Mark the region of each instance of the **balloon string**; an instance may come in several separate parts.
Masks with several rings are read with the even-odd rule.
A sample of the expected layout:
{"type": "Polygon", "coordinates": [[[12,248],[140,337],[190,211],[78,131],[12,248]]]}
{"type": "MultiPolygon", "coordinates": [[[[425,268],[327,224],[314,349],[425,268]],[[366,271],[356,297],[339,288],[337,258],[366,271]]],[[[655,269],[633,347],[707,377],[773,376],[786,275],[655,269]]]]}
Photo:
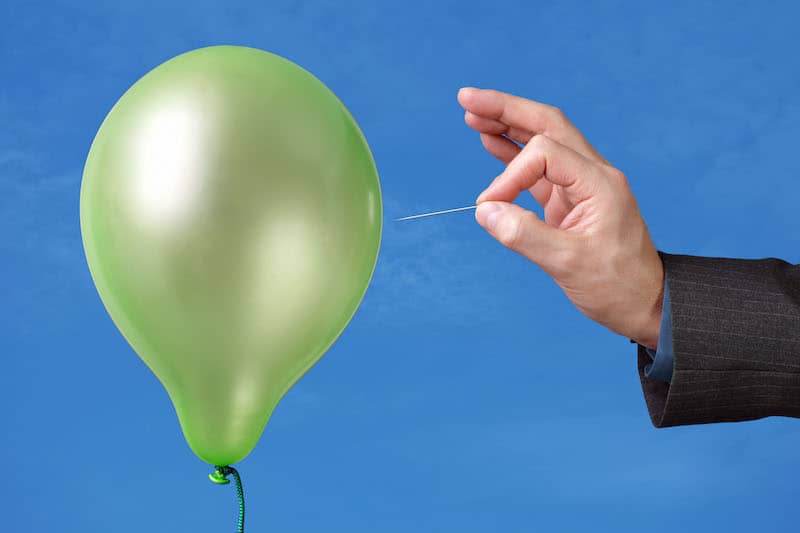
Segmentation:
{"type": "Polygon", "coordinates": [[[237,533],[244,533],[244,521],[245,509],[243,489],[240,476],[237,470],[230,466],[216,466],[214,472],[208,476],[214,483],[221,484],[225,484],[230,483],[226,476],[233,475],[237,493],[238,507],[237,533]]]}

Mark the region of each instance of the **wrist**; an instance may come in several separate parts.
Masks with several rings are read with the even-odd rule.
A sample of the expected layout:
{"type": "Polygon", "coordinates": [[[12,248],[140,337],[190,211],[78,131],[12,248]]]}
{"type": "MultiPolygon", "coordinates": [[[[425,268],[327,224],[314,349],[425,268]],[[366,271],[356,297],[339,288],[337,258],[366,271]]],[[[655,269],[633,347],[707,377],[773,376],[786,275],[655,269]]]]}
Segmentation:
{"type": "Polygon", "coordinates": [[[657,350],[660,331],[661,315],[659,312],[657,318],[653,317],[647,327],[643,331],[641,335],[636,338],[636,342],[652,350],[657,350]]]}
{"type": "Polygon", "coordinates": [[[630,338],[639,344],[653,350],[657,349],[661,328],[665,285],[664,281],[665,273],[661,259],[657,255],[651,270],[653,274],[646,290],[642,290],[640,304],[634,307],[630,322],[632,334],[630,338]]]}
{"type": "Polygon", "coordinates": [[[662,267],[660,273],[660,281],[651,293],[651,297],[647,298],[641,314],[645,317],[645,321],[638,333],[636,341],[653,350],[657,349],[660,334],[662,319],[664,295],[664,272],[662,267]]]}

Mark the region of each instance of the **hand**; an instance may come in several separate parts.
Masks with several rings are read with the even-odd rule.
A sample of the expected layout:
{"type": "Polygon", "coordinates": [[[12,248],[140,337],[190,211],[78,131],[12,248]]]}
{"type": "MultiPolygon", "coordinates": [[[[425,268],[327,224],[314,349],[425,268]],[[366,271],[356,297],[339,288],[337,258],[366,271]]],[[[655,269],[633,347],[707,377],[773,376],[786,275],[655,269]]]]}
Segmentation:
{"type": "Polygon", "coordinates": [[[458,101],[466,109],[465,122],[478,132],[486,150],[508,166],[477,198],[476,220],[500,243],[530,259],[551,276],[577,308],[588,317],[616,332],[652,349],[656,348],[659,335],[664,282],[663,266],[624,174],[610,165],[557,108],[494,90],[464,88],[458,92],[458,101]],[[527,188],[544,210],[544,221],[534,213],[512,203],[527,188]]]}

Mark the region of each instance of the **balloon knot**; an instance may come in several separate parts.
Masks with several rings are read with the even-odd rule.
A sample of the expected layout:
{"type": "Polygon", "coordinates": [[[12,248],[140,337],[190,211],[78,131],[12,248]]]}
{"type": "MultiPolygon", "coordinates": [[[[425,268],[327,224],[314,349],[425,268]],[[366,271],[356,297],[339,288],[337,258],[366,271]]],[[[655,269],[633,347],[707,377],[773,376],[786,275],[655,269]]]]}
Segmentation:
{"type": "Polygon", "coordinates": [[[231,482],[227,479],[227,475],[232,474],[230,467],[226,466],[215,466],[215,469],[213,473],[209,474],[209,479],[213,482],[217,484],[227,484],[231,482]]]}

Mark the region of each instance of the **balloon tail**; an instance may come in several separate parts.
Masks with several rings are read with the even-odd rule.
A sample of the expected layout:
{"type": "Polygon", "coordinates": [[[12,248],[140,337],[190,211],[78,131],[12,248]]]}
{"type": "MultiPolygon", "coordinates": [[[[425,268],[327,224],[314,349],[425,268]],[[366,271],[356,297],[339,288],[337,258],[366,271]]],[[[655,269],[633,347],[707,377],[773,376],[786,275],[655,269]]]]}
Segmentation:
{"type": "Polygon", "coordinates": [[[237,470],[230,466],[216,466],[214,472],[209,475],[210,480],[217,484],[227,484],[231,481],[226,477],[232,474],[235,484],[237,493],[238,505],[239,510],[237,524],[237,533],[244,533],[244,516],[245,510],[243,489],[241,479],[237,470]]]}

